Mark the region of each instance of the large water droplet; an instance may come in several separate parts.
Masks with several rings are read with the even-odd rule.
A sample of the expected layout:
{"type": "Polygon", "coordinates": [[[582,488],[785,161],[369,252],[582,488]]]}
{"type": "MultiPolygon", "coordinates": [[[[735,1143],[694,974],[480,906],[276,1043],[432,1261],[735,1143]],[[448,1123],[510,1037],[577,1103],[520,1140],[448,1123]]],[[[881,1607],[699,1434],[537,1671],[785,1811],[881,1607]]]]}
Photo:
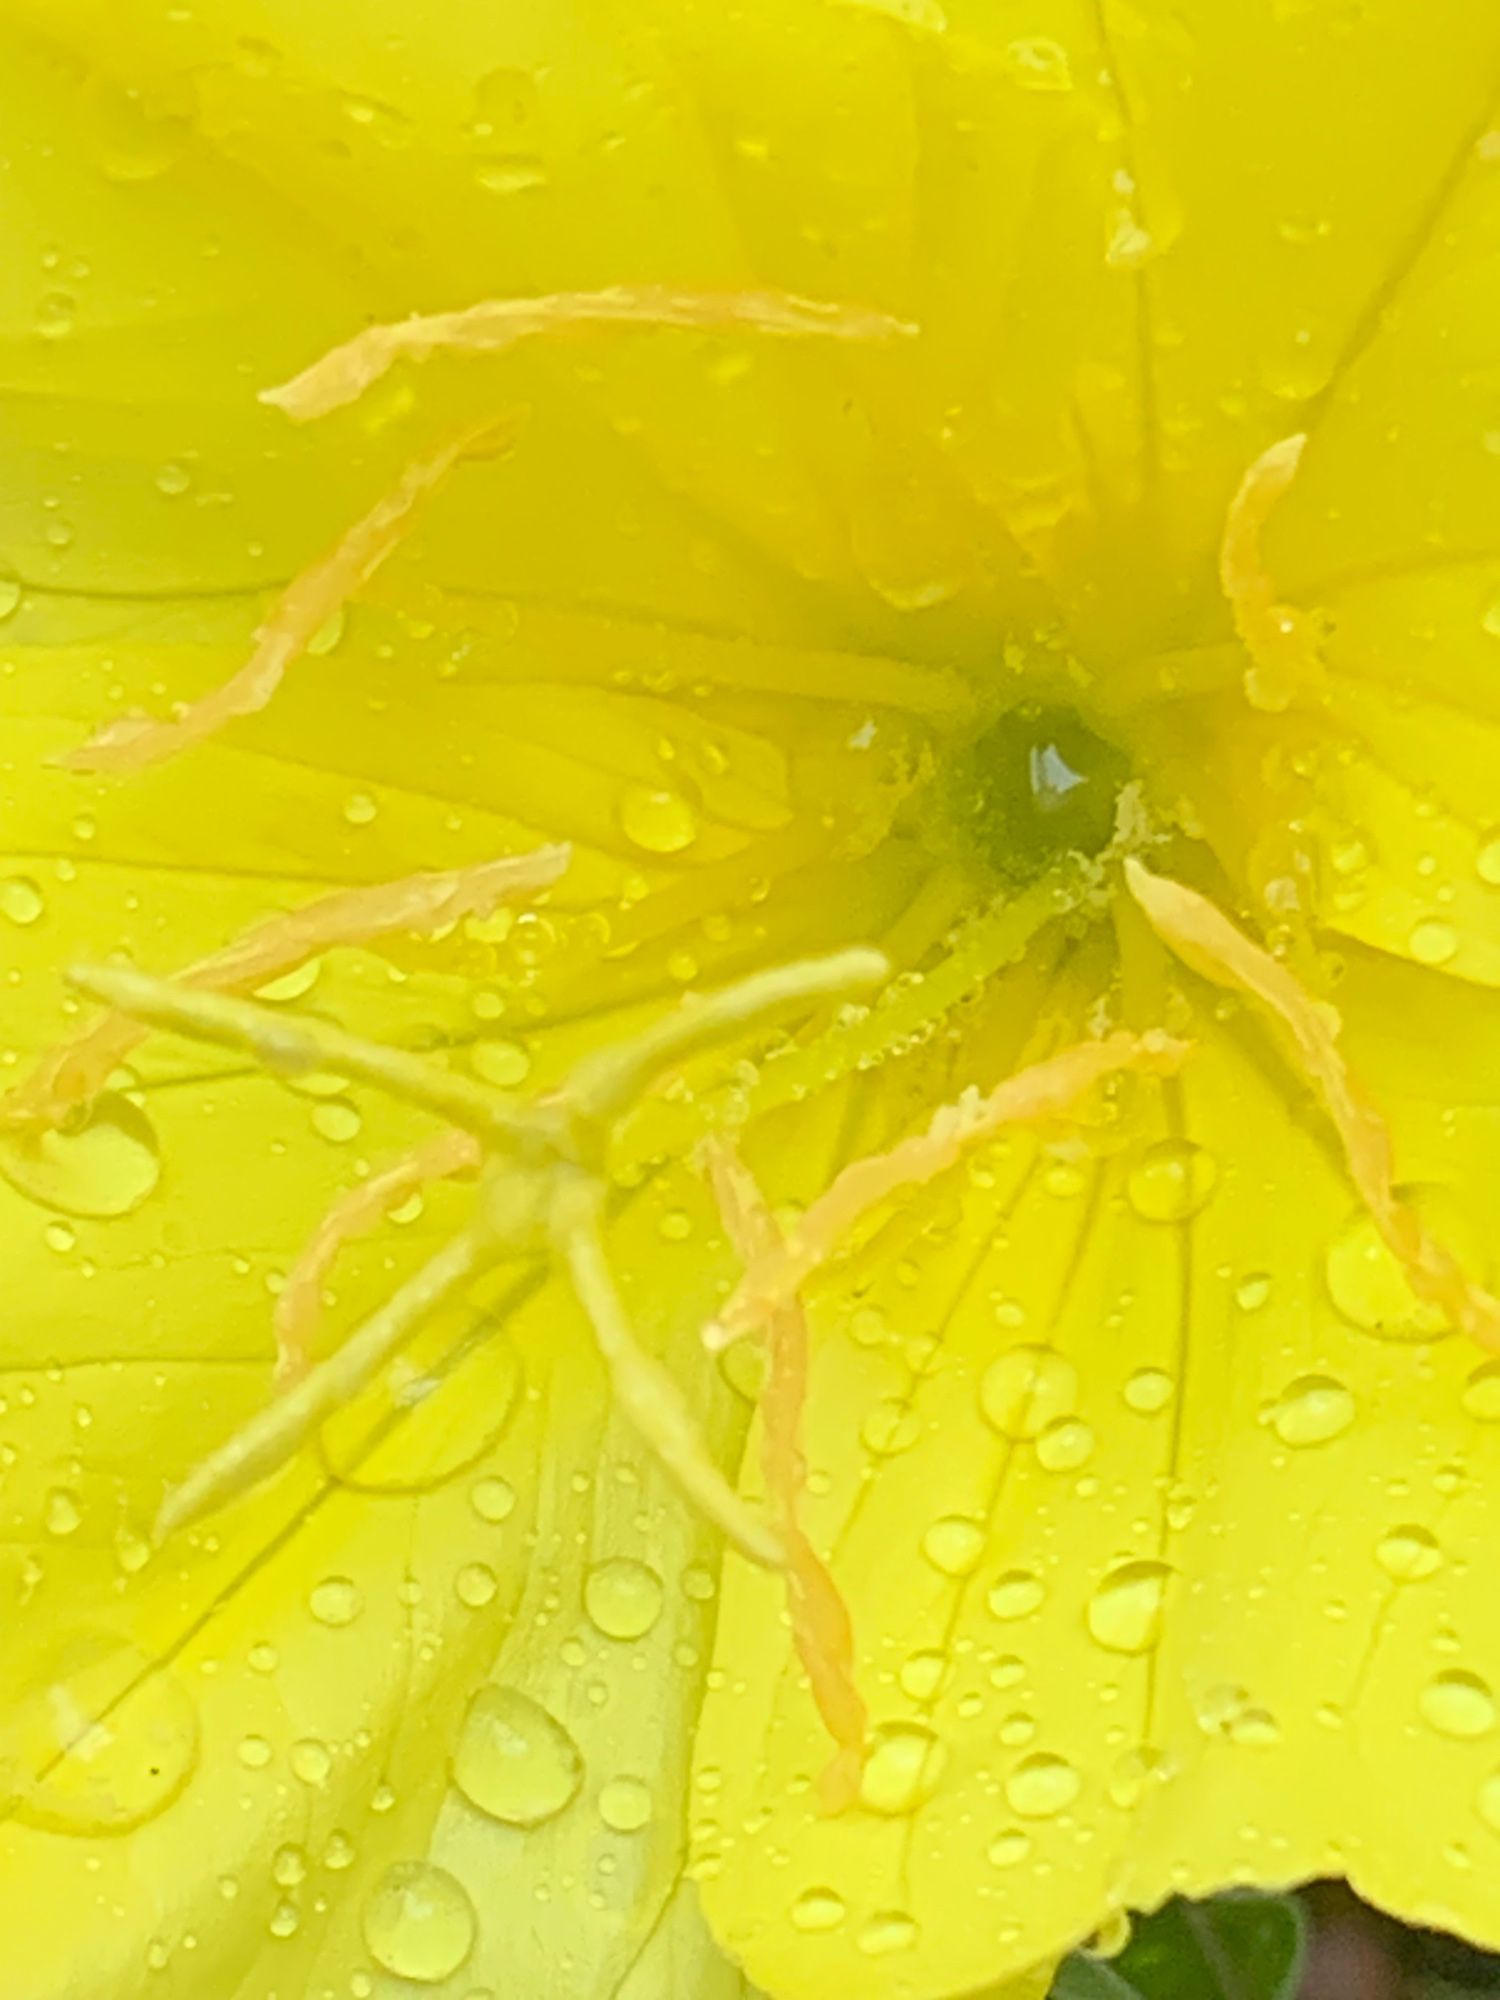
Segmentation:
{"type": "Polygon", "coordinates": [[[911,1813],[933,1796],[946,1764],[945,1746],[934,1731],[921,1723],[899,1722],[885,1725],[874,1732],[861,1777],[859,1801],[869,1810],[891,1818],[911,1813]]]}
{"type": "Polygon", "coordinates": [[[79,1125],[34,1133],[14,1132],[0,1133],[0,1173],[19,1193],[43,1206],[86,1218],[111,1218],[129,1214],[145,1201],[159,1182],[161,1167],[156,1134],[145,1113],[119,1093],[106,1093],[98,1099],[88,1119],[79,1125]]]}
{"type": "Polygon", "coordinates": [[[986,1540],[984,1523],[966,1516],[950,1515],[931,1523],[924,1533],[921,1545],[923,1555],[931,1565],[945,1575],[956,1578],[971,1573],[983,1556],[986,1540]]]}
{"type": "Polygon", "coordinates": [[[561,1812],[577,1794],[584,1777],[583,1757],[569,1733],[541,1705],[517,1690],[492,1686],[481,1688],[470,1701],[454,1757],[453,1774],[457,1786],[476,1807],[494,1819],[520,1827],[538,1826],[561,1812]]]}
{"type": "Polygon", "coordinates": [[[609,1638],[622,1641],[640,1639],[655,1626],[662,1608],[664,1592],[661,1577],[645,1563],[621,1558],[600,1563],[589,1572],[584,1583],[584,1603],[587,1614],[598,1630],[609,1638]]]}
{"type": "Polygon", "coordinates": [[[681,852],[696,840],[699,829],[695,810],[681,795],[667,788],[630,784],[622,793],[619,809],[620,828],[635,845],[652,854],[667,855],[681,852]]]}
{"type": "Polygon", "coordinates": [[[1013,1811],[1022,1818],[1050,1818],[1067,1809],[1077,1798],[1081,1790],[1081,1779],[1075,1767],[1064,1758],[1051,1753],[1039,1752],[1022,1759],[1006,1779],[1004,1789],[1007,1801],[1013,1811]]]}
{"type": "Polygon", "coordinates": [[[1271,1407],[1270,1422],[1277,1436],[1287,1445],[1299,1448],[1317,1446],[1335,1439],[1351,1428],[1356,1412],[1355,1399],[1348,1387],[1332,1377],[1309,1374],[1290,1383],[1271,1407]]]}
{"type": "Polygon", "coordinates": [[[1437,1572],[1443,1561],[1441,1546],[1429,1530],[1419,1524],[1402,1524],[1388,1530],[1377,1542],[1376,1555],[1381,1568],[1395,1581],[1404,1583],[1423,1580],[1437,1572]]]}
{"type": "Polygon", "coordinates": [[[198,1712],[181,1682],[131,1643],[104,1633],[77,1633],[58,1648],[46,1677],[7,1706],[0,1728],[0,1795],[10,1797],[13,1815],[25,1824],[63,1834],[94,1835],[122,1833],[147,1822],[168,1807],[184,1789],[196,1766],[199,1748],[198,1712]]]}
{"type": "Polygon", "coordinates": [[[1134,1372],[1127,1380],[1121,1392],[1127,1407],[1140,1414],[1153,1415],[1165,1409],[1172,1397],[1174,1385],[1171,1376],[1159,1368],[1143,1368],[1134,1372]]]}
{"type": "Polygon", "coordinates": [[[1087,1614],[1088,1629],[1097,1643],[1111,1651],[1132,1655],[1147,1652],[1160,1638],[1166,1587],[1172,1572],[1165,1563],[1144,1559],[1122,1563],[1106,1574],[1089,1602],[1087,1614]]]}
{"type": "Polygon", "coordinates": [[[38,921],[45,911],[45,902],[40,889],[34,880],[28,876],[14,875],[0,881],[0,914],[17,926],[28,927],[38,921]]]}
{"type": "Polygon", "coordinates": [[[1168,1138],[1149,1147],[1128,1173],[1127,1194],[1132,1207],[1142,1219],[1155,1223],[1182,1223],[1200,1213],[1212,1195],[1218,1177],[1215,1159],[1205,1148],[1189,1141],[1168,1138]]]}
{"type": "Polygon", "coordinates": [[[820,1886],[808,1889],[798,1896],[792,1905],[790,1913],[793,1926],[806,1933],[819,1933],[835,1929],[845,1918],[846,1906],[843,1898],[833,1889],[820,1886]]]}
{"type": "Polygon", "coordinates": [[[1091,1427],[1076,1417],[1066,1417],[1048,1424],[1035,1439],[1035,1452],[1038,1463],[1046,1470],[1057,1472],[1076,1470],[1086,1463],[1093,1453],[1095,1439],[1091,1427]]]}
{"type": "Polygon", "coordinates": [[[1001,1620],[1008,1621],[1027,1616],[1039,1608],[1045,1597],[1045,1587],[1041,1579],[1033,1572],[1021,1569],[1011,1569],[1002,1573],[988,1593],[987,1602],[991,1614],[1001,1620]]]}
{"type": "Polygon", "coordinates": [[[1078,1396],[1078,1373],[1072,1362],[1053,1349],[1027,1345],[1010,1349],[991,1364],[981,1381],[979,1395],[981,1412],[990,1425],[1001,1434],[1013,1438],[1034,1438],[1055,1419],[1070,1414],[1078,1396]]]}
{"type": "Polygon", "coordinates": [[[919,1928],[914,1918],[904,1911],[886,1911],[876,1913],[862,1926],[856,1937],[857,1948],[868,1956],[877,1957],[893,1955],[913,1949],[919,1935],[919,1928]]]}
{"type": "Polygon", "coordinates": [[[650,1788],[636,1777],[621,1776],[606,1782],[601,1788],[598,1800],[600,1818],[606,1827],[615,1833],[630,1834],[642,1830],[651,1820],[655,1808],[650,1788]]]}
{"type": "Polygon", "coordinates": [[[319,1581],[309,1593],[308,1604],[313,1616],[322,1624],[336,1628],[350,1624],[358,1618],[363,1608],[363,1595],[352,1579],[342,1576],[332,1576],[319,1581]]]}
{"type": "Polygon", "coordinates": [[[1451,1670],[1439,1674],[1427,1683],[1419,1697],[1419,1709],[1424,1719],[1439,1734],[1458,1739],[1474,1739],[1489,1733],[1496,1724],[1496,1703],[1490,1686],[1478,1675],[1461,1670],[1451,1670]]]}
{"type": "Polygon", "coordinates": [[[366,1945],[377,1964],[396,1976],[421,1984],[437,1984],[455,1973],[471,1953],[477,1932],[476,1914],[465,1888],[445,1870],[421,1861],[406,1861],[386,1869],[364,1906],[362,1928],[366,1945]]]}

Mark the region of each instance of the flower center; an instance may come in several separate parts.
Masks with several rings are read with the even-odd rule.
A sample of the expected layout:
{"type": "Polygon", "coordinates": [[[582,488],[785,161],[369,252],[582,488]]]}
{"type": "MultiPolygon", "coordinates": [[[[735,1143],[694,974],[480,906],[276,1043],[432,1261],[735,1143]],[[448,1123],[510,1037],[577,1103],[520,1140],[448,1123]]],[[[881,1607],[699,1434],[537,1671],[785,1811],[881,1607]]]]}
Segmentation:
{"type": "Polygon", "coordinates": [[[1115,836],[1119,796],[1132,774],[1125,754],[1066,706],[1023,701],[989,724],[959,757],[947,787],[948,811],[967,851],[1003,883],[1023,886],[1067,854],[1095,857],[1115,836]]]}

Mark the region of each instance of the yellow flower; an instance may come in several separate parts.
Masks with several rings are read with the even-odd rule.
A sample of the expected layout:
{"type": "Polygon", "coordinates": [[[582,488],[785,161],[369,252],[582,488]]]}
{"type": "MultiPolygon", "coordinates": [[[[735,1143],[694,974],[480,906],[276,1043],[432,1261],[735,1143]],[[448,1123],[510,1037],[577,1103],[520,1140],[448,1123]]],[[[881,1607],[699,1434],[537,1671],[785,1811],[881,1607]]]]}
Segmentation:
{"type": "Polygon", "coordinates": [[[7,1993],[19,2000],[541,1994],[588,2000],[1034,1993],[1079,1939],[1174,1892],[1341,1872],[1378,1903],[1493,1943],[1500,1795],[1493,1536],[1500,1428],[1485,1196],[1496,1180],[1500,576],[1500,129],[1491,128],[1500,21],[1491,1],[1291,0],[448,0],[197,0],[190,6],[15,0],[3,31],[3,1020],[0,1745],[7,1993]]]}

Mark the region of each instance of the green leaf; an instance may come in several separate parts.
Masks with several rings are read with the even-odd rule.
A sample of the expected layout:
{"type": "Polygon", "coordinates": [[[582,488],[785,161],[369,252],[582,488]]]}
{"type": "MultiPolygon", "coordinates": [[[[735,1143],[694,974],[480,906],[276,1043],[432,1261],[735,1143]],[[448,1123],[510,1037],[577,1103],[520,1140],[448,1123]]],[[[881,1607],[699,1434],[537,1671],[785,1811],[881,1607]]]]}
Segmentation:
{"type": "Polygon", "coordinates": [[[1295,1897],[1234,1892],[1199,1903],[1175,1900],[1153,1915],[1138,1920],[1128,1946],[1112,1961],[1077,1952],[1062,1964],[1050,2000],[1294,2000],[1302,1972],[1306,1925],[1303,1908],[1295,1897]]]}

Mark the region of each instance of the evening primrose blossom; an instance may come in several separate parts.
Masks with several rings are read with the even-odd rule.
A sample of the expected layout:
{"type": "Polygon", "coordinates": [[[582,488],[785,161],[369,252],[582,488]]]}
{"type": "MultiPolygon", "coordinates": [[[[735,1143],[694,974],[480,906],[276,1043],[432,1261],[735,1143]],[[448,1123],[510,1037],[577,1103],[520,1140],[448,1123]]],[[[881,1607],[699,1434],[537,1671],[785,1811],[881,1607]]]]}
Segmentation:
{"type": "Polygon", "coordinates": [[[1500,20],[1479,0],[1369,2],[769,0],[758,7],[466,0],[429,26],[400,0],[119,9],[23,0],[5,26],[5,482],[0,504],[7,1355],[0,1390],[4,1586],[0,1758],[8,1990],[24,1997],[521,1995],[909,1999],[1044,1991],[1059,1956],[1171,1894],[1337,1873],[1403,1916],[1500,1943],[1500,1626],[1490,1579],[1500,1400],[1485,1192],[1495,1181],[1500,852],[1493,805],[1500,481],[1494,354],[1500,20]]]}

